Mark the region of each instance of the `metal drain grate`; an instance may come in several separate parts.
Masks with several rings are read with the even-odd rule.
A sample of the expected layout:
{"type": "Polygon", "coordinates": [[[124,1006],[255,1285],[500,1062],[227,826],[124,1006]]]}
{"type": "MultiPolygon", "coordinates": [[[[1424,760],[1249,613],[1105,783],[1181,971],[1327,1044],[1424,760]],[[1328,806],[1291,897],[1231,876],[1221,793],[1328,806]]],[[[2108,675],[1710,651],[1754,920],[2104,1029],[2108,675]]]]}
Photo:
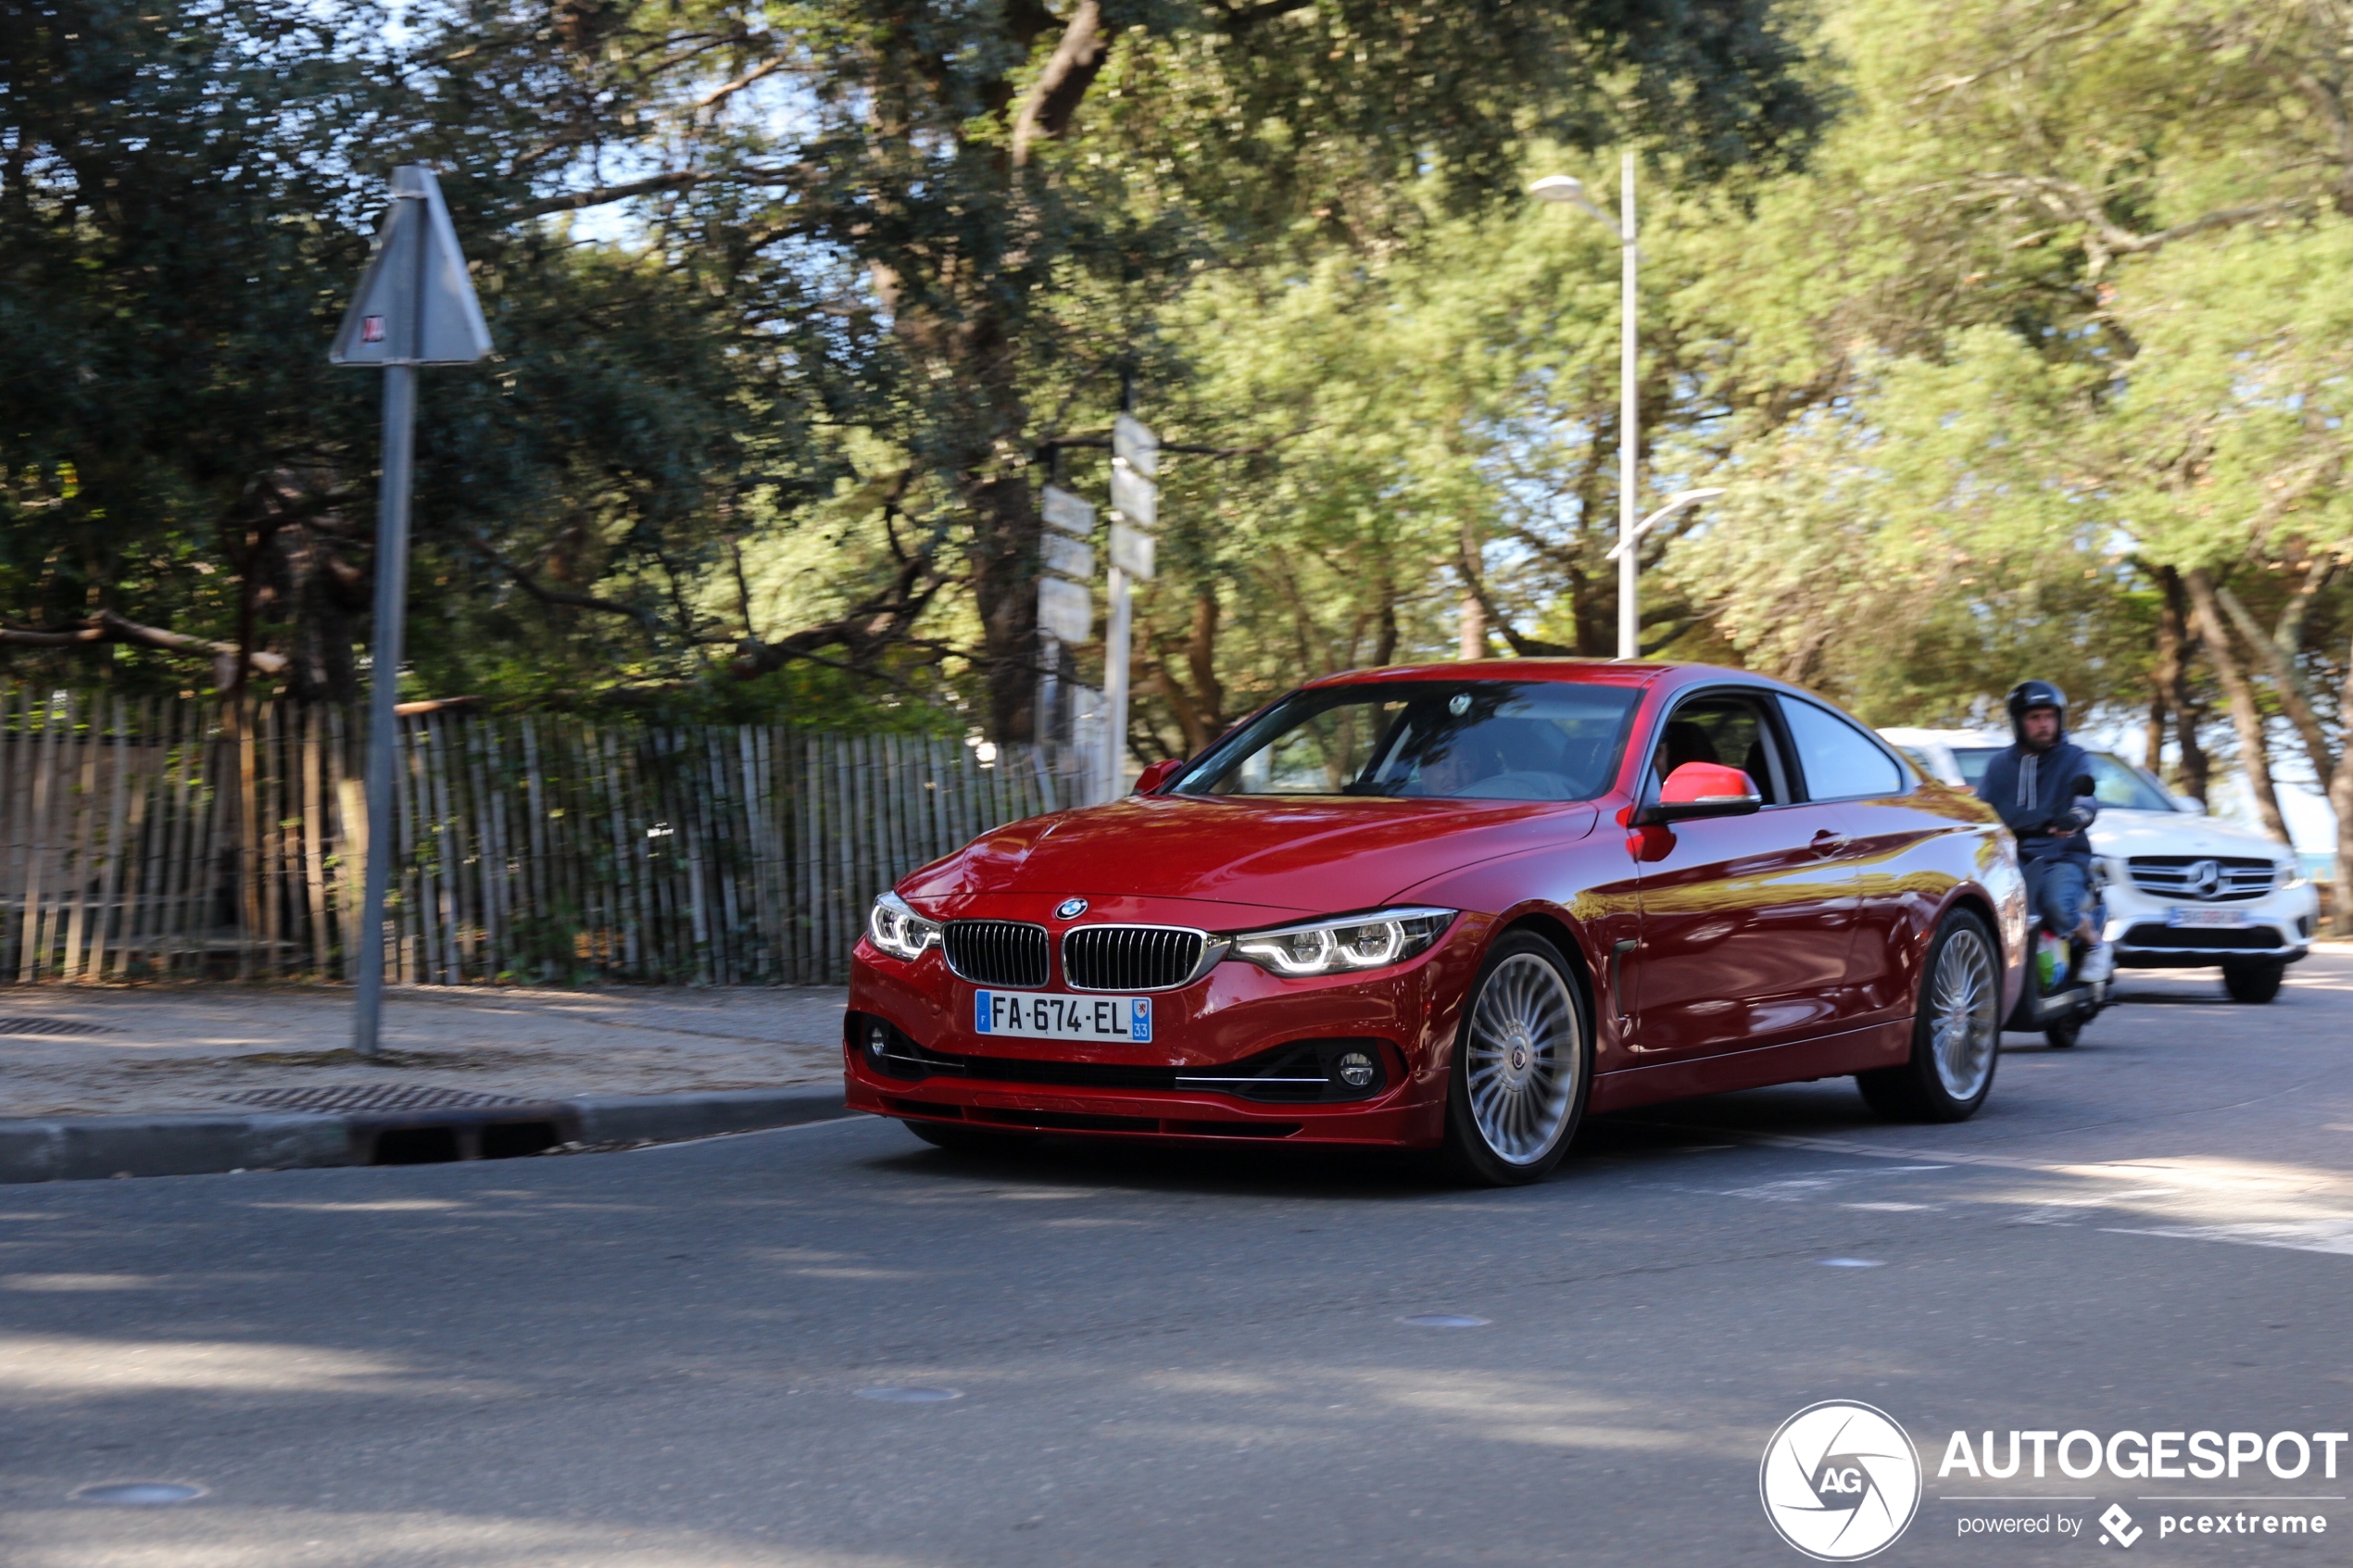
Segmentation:
{"type": "Polygon", "coordinates": [[[0,1017],[0,1035],[90,1035],[125,1033],[120,1028],[64,1019],[0,1017]]]}
{"type": "Polygon", "coordinates": [[[290,1111],[398,1111],[485,1108],[533,1103],[515,1097],[430,1086],[388,1085],[382,1085],[296,1087],[240,1091],[220,1097],[227,1101],[290,1111]]]}

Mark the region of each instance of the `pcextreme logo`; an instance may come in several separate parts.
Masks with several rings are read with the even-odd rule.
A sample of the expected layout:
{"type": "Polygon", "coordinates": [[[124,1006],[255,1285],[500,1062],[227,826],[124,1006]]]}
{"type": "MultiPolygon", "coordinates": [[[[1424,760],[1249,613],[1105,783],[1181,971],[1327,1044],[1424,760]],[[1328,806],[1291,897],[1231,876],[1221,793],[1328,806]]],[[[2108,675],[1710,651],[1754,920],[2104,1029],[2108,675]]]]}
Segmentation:
{"type": "Polygon", "coordinates": [[[1898,1540],[1911,1522],[1921,1499],[1922,1473],[1916,1450],[1901,1426],[1883,1411],[1864,1403],[1832,1400],[1811,1405],[1789,1418],[1768,1440],[1760,1467],[1760,1494],[1768,1521],[1790,1546],[1816,1561],[1843,1562],[1867,1559],[1898,1540]]]}

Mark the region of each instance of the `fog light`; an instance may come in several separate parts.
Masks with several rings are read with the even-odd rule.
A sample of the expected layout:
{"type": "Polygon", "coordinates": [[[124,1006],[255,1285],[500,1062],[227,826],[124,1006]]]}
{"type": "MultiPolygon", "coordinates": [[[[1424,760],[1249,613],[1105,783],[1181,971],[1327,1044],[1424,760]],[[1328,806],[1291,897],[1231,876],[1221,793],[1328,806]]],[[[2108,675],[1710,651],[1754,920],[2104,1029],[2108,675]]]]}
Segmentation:
{"type": "Polygon", "coordinates": [[[1362,1089],[1370,1085],[1377,1076],[1378,1069],[1372,1058],[1363,1052],[1352,1051],[1342,1055],[1337,1060],[1333,1071],[1334,1076],[1341,1083],[1351,1088],[1362,1089]]]}

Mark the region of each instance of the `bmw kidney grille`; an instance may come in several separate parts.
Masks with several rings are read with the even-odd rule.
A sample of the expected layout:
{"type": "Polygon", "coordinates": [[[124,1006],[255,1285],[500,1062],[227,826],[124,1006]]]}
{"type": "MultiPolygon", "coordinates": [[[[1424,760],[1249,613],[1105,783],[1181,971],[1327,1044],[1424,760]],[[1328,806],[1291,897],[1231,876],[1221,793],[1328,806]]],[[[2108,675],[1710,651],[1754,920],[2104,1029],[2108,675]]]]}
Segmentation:
{"type": "Polygon", "coordinates": [[[1193,979],[1203,966],[1210,942],[1206,933],[1187,928],[1122,925],[1073,927],[1063,938],[1063,967],[1065,980],[1074,989],[1110,992],[1144,992],[1176,988],[1193,979]]]}
{"type": "Polygon", "coordinates": [[[963,920],[946,922],[942,938],[943,952],[951,972],[980,985],[1028,989],[1043,988],[1049,981],[1049,940],[1045,927],[1034,923],[994,920],[963,920]]]}

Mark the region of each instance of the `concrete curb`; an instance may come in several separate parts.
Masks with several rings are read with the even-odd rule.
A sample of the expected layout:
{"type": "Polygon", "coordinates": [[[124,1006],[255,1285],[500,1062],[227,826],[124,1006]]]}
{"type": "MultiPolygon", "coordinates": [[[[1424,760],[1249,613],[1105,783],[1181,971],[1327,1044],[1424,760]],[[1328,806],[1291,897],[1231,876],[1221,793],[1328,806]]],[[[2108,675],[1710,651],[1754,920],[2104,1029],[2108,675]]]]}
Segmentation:
{"type": "MultiPolygon", "coordinates": [[[[101,1178],[214,1173],[238,1170],[423,1162],[482,1157],[497,1129],[544,1126],[558,1135],[542,1141],[616,1142],[684,1139],[828,1120],[847,1114],[838,1083],[771,1089],[631,1097],[574,1097],[565,1100],[436,1112],[372,1113],[249,1113],[0,1120],[0,1185],[101,1178]],[[409,1158],[384,1159],[386,1134],[405,1135],[409,1158]],[[421,1139],[438,1135],[451,1152],[416,1158],[421,1139]]],[[[516,1154],[535,1151],[510,1141],[505,1146],[516,1154]]]]}

